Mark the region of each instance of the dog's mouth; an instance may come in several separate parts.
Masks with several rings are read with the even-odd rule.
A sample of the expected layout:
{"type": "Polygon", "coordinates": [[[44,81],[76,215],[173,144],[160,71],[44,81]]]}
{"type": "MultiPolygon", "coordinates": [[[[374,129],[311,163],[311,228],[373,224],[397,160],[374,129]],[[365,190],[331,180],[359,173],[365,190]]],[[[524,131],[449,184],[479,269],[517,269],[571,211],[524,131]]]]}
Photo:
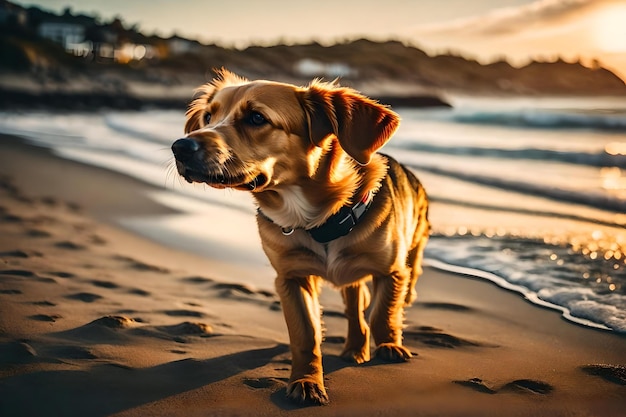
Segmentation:
{"type": "Polygon", "coordinates": [[[261,173],[253,177],[249,174],[242,174],[231,176],[220,174],[210,174],[202,173],[187,169],[184,173],[181,174],[187,182],[192,183],[194,182],[205,183],[210,186],[219,189],[230,188],[247,191],[257,191],[267,185],[269,179],[265,174],[261,173]]]}

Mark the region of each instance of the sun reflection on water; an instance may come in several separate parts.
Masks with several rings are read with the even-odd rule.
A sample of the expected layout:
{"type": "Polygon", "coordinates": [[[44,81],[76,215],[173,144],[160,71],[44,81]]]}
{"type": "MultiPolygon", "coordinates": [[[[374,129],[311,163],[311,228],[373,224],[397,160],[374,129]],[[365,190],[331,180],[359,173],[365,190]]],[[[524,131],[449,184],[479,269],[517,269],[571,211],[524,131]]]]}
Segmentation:
{"type": "Polygon", "coordinates": [[[523,232],[517,229],[468,227],[464,226],[451,226],[435,231],[432,236],[440,236],[453,239],[475,239],[478,243],[481,239],[489,241],[480,243],[484,256],[490,256],[485,252],[491,244],[495,258],[498,253],[505,256],[532,259],[543,264],[547,274],[553,272],[557,275],[573,277],[578,276],[578,282],[585,282],[598,290],[617,293],[626,292],[626,234],[608,233],[599,229],[590,231],[573,233],[547,233],[542,230],[523,232]]]}
{"type": "Polygon", "coordinates": [[[609,142],[605,147],[605,152],[610,155],[614,156],[621,155],[626,155],[626,143],[624,142],[609,142]]]}

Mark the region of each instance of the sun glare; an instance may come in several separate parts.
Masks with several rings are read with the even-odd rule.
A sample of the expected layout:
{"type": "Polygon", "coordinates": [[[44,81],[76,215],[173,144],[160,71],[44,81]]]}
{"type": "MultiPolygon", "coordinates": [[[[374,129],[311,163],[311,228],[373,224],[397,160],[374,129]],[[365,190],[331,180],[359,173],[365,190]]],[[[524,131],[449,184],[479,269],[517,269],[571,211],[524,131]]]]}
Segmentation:
{"type": "Polygon", "coordinates": [[[593,21],[592,31],[595,42],[599,48],[608,53],[626,53],[626,4],[612,4],[596,12],[593,21]]]}

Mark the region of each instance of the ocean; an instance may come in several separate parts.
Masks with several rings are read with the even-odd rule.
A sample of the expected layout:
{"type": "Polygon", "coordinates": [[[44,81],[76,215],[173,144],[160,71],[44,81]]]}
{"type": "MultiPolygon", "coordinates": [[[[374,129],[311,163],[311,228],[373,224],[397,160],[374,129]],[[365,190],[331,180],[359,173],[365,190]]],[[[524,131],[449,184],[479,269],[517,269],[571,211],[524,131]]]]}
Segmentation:
{"type": "MultiPolygon", "coordinates": [[[[430,215],[434,230],[426,250],[426,262],[429,266],[491,281],[506,290],[516,292],[538,306],[560,310],[567,320],[583,325],[626,334],[626,98],[513,98],[509,99],[450,97],[452,109],[394,109],[403,117],[400,129],[383,150],[411,168],[423,182],[432,202],[430,215]]],[[[136,112],[103,111],[86,113],[24,112],[0,112],[0,132],[24,137],[62,157],[118,171],[158,187],[150,196],[160,203],[179,210],[181,214],[116,219],[120,225],[168,245],[220,261],[239,260],[238,280],[265,287],[272,286],[273,272],[261,249],[254,218],[255,208],[249,194],[230,190],[216,190],[200,184],[189,185],[177,175],[169,148],[172,142],[183,135],[184,111],[145,110],[136,112]]]]}

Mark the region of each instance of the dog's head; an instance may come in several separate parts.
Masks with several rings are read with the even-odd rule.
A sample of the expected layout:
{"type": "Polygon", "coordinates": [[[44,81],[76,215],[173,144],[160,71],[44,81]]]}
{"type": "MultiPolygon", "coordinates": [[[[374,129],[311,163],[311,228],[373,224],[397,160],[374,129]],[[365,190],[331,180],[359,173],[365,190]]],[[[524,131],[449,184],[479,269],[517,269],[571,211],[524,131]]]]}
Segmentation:
{"type": "Polygon", "coordinates": [[[387,142],[399,124],[399,117],[389,109],[351,89],[315,81],[305,88],[271,81],[248,81],[223,69],[214,80],[199,89],[186,114],[185,137],[176,141],[172,146],[178,171],[188,182],[201,182],[217,188],[232,188],[258,192],[274,188],[282,184],[293,184],[316,169],[320,155],[330,142],[335,143],[358,164],[366,165],[375,152],[387,142]]]}

